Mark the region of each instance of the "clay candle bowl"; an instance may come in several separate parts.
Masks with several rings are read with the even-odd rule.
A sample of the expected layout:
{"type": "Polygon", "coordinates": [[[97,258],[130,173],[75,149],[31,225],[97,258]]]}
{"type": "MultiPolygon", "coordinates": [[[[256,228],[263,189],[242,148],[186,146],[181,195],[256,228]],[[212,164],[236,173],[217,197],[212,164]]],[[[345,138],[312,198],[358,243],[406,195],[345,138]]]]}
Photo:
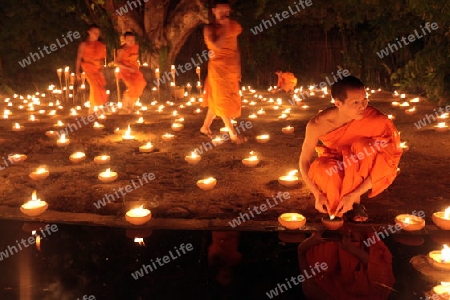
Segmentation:
{"type": "MultiPolygon", "coordinates": [[[[434,294],[441,296],[442,297],[438,299],[449,299],[450,297],[450,282],[441,282],[441,284],[436,286],[434,286],[432,290],[434,294]]],[[[434,298],[429,298],[432,299],[434,298]]]]}
{"type": "Polygon", "coordinates": [[[438,124],[434,126],[434,129],[438,132],[445,132],[447,131],[449,127],[448,126],[445,122],[439,122],[438,124]]]}
{"type": "Polygon", "coordinates": [[[296,230],[302,227],[306,224],[306,219],[303,215],[296,213],[285,213],[281,215],[280,215],[278,219],[279,224],[284,227],[290,230],[296,230]]]}
{"type": "Polygon", "coordinates": [[[251,151],[249,157],[243,159],[242,162],[245,166],[250,167],[254,167],[259,164],[260,161],[258,157],[254,152],[255,151],[251,151]]]}
{"type": "Polygon", "coordinates": [[[295,175],[299,172],[296,170],[294,170],[290,172],[287,174],[289,175],[281,176],[278,178],[279,185],[280,184],[286,187],[292,187],[297,185],[299,180],[298,176],[295,175]]]}
{"type": "Polygon", "coordinates": [[[421,230],[425,225],[425,220],[417,216],[408,214],[399,214],[395,219],[395,223],[400,225],[404,231],[414,231],[421,230]]]}
{"type": "Polygon", "coordinates": [[[142,204],[139,208],[132,209],[127,212],[125,216],[126,220],[130,223],[134,225],[140,225],[144,224],[150,220],[152,216],[151,211],[147,209],[143,209],[143,208],[142,204]]]}
{"type": "Polygon", "coordinates": [[[294,133],[294,127],[288,126],[282,128],[282,132],[285,134],[290,134],[294,133]]]}
{"type": "Polygon", "coordinates": [[[26,160],[27,159],[27,155],[23,154],[14,154],[7,158],[9,159],[14,163],[20,163],[26,160]]]}
{"type": "Polygon", "coordinates": [[[66,139],[65,134],[62,134],[60,138],[57,141],[57,145],[58,147],[62,147],[66,146],[70,144],[70,139],[66,139]]]}
{"type": "Polygon", "coordinates": [[[108,164],[110,161],[110,156],[106,155],[101,155],[103,156],[97,156],[94,158],[94,162],[97,164],[101,164],[100,165],[104,164],[108,164]]]}
{"type": "Polygon", "coordinates": [[[344,220],[343,219],[339,217],[335,217],[334,215],[330,216],[327,216],[322,218],[321,221],[322,223],[327,229],[332,230],[337,230],[343,226],[344,222],[344,220]]]}
{"type": "Polygon", "coordinates": [[[210,178],[199,180],[197,181],[197,185],[200,189],[205,190],[205,191],[210,190],[214,188],[217,182],[215,178],[211,177],[208,177],[210,178]]]}
{"type": "Polygon", "coordinates": [[[104,125],[97,122],[94,122],[93,128],[95,129],[93,130],[103,130],[105,126],[104,125]]]}
{"type": "Polygon", "coordinates": [[[412,108],[405,110],[405,113],[408,115],[412,115],[416,113],[416,109],[417,108],[413,107],[412,108]]]}
{"type": "Polygon", "coordinates": [[[450,207],[449,207],[443,212],[437,212],[433,213],[432,218],[433,222],[441,229],[446,230],[450,230],[450,207]]]}
{"type": "Polygon", "coordinates": [[[45,134],[46,136],[52,138],[58,136],[58,132],[56,131],[46,131],[45,134]]]}
{"type": "Polygon", "coordinates": [[[64,127],[65,124],[60,120],[58,120],[58,121],[55,125],[54,123],[54,127],[58,127],[59,128],[64,127]]]}
{"type": "Polygon", "coordinates": [[[76,152],[72,154],[71,154],[69,158],[71,162],[76,163],[78,163],[84,161],[86,157],[85,153],[81,152],[76,152]]]}
{"type": "Polygon", "coordinates": [[[24,130],[24,126],[22,126],[18,123],[15,123],[12,127],[12,131],[17,132],[23,131],[24,130]]]}
{"type": "Polygon", "coordinates": [[[171,127],[172,130],[177,132],[181,131],[184,127],[184,125],[180,123],[173,123],[171,127]]]}
{"type": "Polygon", "coordinates": [[[430,263],[433,268],[444,271],[450,271],[450,249],[445,243],[442,250],[433,251],[429,252],[428,257],[430,263]]]}
{"type": "Polygon", "coordinates": [[[98,175],[98,179],[104,183],[109,183],[114,181],[118,178],[118,174],[116,172],[112,172],[109,167],[106,171],[102,172],[98,175]]]}
{"type": "Polygon", "coordinates": [[[133,140],[136,138],[132,135],[131,134],[131,129],[129,124],[128,127],[125,133],[122,137],[123,142],[125,139],[125,141],[129,140],[133,140]]]}
{"type": "Polygon", "coordinates": [[[185,159],[188,163],[194,165],[198,163],[201,159],[201,156],[199,155],[194,151],[192,151],[190,155],[186,156],[185,159]]]}
{"type": "Polygon", "coordinates": [[[172,141],[175,137],[176,136],[168,133],[167,133],[163,135],[162,134],[162,139],[165,141],[172,141]]]}
{"type": "Polygon", "coordinates": [[[256,136],[256,139],[258,143],[266,143],[270,140],[270,136],[267,134],[263,135],[260,135],[256,136]]]}
{"type": "Polygon", "coordinates": [[[40,121],[39,119],[35,119],[37,118],[33,115],[30,115],[29,119],[27,120],[30,122],[35,123],[39,123],[40,121]]]}
{"type": "Polygon", "coordinates": [[[49,175],[49,171],[44,167],[39,167],[41,168],[36,169],[36,171],[31,172],[29,175],[29,177],[33,180],[37,181],[38,180],[42,180],[46,179],[49,175]]]}
{"type": "Polygon", "coordinates": [[[47,210],[48,206],[48,204],[44,201],[39,200],[41,199],[37,199],[36,192],[35,190],[32,194],[32,199],[24,204],[20,207],[21,212],[27,215],[32,217],[37,216],[41,214],[47,210]]]}
{"type": "Polygon", "coordinates": [[[144,145],[139,147],[139,152],[144,153],[149,153],[153,151],[154,149],[154,148],[151,142],[148,142],[148,143],[144,145]]]}

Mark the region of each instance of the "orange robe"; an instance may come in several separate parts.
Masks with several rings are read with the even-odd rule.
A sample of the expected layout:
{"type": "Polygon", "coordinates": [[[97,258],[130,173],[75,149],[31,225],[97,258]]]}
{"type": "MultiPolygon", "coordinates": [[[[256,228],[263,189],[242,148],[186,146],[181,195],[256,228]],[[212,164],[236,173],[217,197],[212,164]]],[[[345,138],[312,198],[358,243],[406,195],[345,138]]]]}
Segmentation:
{"type": "Polygon", "coordinates": [[[107,100],[107,94],[105,89],[106,81],[102,72],[103,62],[106,57],[106,45],[101,42],[97,41],[85,41],[86,45],[84,51],[81,63],[82,68],[86,75],[86,78],[89,84],[90,88],[90,94],[89,98],[91,110],[95,106],[100,106],[105,104],[107,100]]]}
{"type": "Polygon", "coordinates": [[[311,164],[308,174],[310,178],[328,199],[330,212],[334,213],[342,197],[353,191],[370,175],[372,182],[372,188],[368,198],[375,197],[389,186],[397,176],[397,169],[402,153],[400,146],[400,136],[392,121],[388,117],[369,105],[362,120],[354,120],[339,128],[318,138],[324,146],[315,147],[319,157],[311,164]]]}
{"type": "MultiPolygon", "coordinates": [[[[209,59],[208,66],[208,74],[205,83],[205,93],[202,106],[210,108],[218,116],[235,118],[241,116],[241,100],[239,82],[241,78],[240,53],[238,47],[237,37],[242,31],[241,25],[235,21],[230,20],[230,29],[225,37],[227,46],[219,50],[214,51],[214,55],[209,59]]],[[[210,40],[205,36],[205,42],[209,50],[212,49],[210,40]]]]}
{"type": "Polygon", "coordinates": [[[285,91],[286,92],[293,91],[295,87],[297,84],[297,79],[293,73],[289,72],[285,72],[278,76],[279,77],[278,80],[277,87],[285,91]]]}
{"type": "MultiPolygon", "coordinates": [[[[391,290],[380,285],[384,285],[393,288],[395,282],[395,278],[392,269],[392,254],[383,242],[378,239],[373,233],[367,237],[378,241],[368,248],[361,242],[352,242],[355,246],[368,252],[368,264],[366,266],[354,255],[340,247],[338,242],[325,242],[309,249],[306,253],[306,259],[309,265],[313,266],[317,263],[326,263],[328,268],[312,278],[318,286],[334,299],[339,300],[375,300],[388,299],[391,290]]],[[[311,276],[311,271],[306,269],[309,273],[311,276]]]]}
{"type": "Polygon", "coordinates": [[[142,73],[139,70],[138,60],[139,56],[139,46],[140,45],[136,44],[130,47],[126,46],[122,48],[123,52],[120,63],[124,65],[135,69],[134,73],[120,67],[119,78],[123,80],[127,88],[128,97],[133,101],[136,101],[142,94],[147,84],[142,73]]]}

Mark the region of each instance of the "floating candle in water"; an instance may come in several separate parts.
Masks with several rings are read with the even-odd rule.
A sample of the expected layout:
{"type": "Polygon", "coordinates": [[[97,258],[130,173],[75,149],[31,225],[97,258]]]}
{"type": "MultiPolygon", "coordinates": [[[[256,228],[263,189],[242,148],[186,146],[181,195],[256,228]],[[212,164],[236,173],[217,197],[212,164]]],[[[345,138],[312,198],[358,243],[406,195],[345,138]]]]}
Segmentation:
{"type": "Polygon", "coordinates": [[[253,150],[252,152],[251,150],[249,157],[243,159],[242,162],[245,166],[252,167],[254,167],[259,164],[260,161],[258,157],[253,150]]]}
{"type": "Polygon", "coordinates": [[[446,208],[445,211],[437,212],[433,213],[432,218],[433,222],[440,228],[444,230],[450,230],[450,206],[446,208]]]}
{"type": "Polygon", "coordinates": [[[57,145],[58,147],[62,147],[66,146],[70,144],[70,139],[66,139],[66,138],[65,134],[61,134],[60,138],[57,141],[57,145]]]}
{"type": "Polygon", "coordinates": [[[290,125],[282,128],[282,132],[285,134],[290,134],[294,133],[294,127],[291,127],[290,125]]]}
{"type": "Polygon", "coordinates": [[[34,171],[29,174],[29,177],[33,180],[42,180],[46,179],[49,175],[49,171],[44,167],[39,167],[34,171]]]}
{"type": "Polygon", "coordinates": [[[32,194],[32,199],[29,201],[23,204],[20,208],[21,212],[29,216],[37,216],[41,214],[47,210],[48,206],[48,204],[44,201],[39,200],[36,195],[36,190],[34,190],[32,194]]]}
{"type": "Polygon", "coordinates": [[[443,132],[447,131],[449,127],[448,126],[446,123],[447,122],[439,122],[438,124],[434,126],[435,130],[439,132],[443,132]]]}
{"type": "Polygon", "coordinates": [[[133,140],[136,138],[132,135],[131,134],[131,129],[129,124],[128,127],[124,135],[122,135],[122,140],[133,140]]]}
{"type": "Polygon", "coordinates": [[[262,135],[260,135],[256,136],[256,141],[259,143],[267,143],[270,139],[270,135],[266,134],[262,135]]]}
{"type": "Polygon", "coordinates": [[[284,213],[278,217],[278,221],[280,225],[290,230],[296,230],[302,227],[306,224],[306,219],[303,215],[296,213],[284,213]]]}
{"type": "Polygon", "coordinates": [[[297,185],[299,180],[298,176],[295,175],[298,173],[298,170],[293,170],[289,172],[288,175],[282,176],[281,175],[278,179],[278,182],[282,185],[288,187],[292,187],[297,185]]]}
{"type": "Polygon", "coordinates": [[[84,152],[76,152],[72,154],[71,154],[69,158],[73,163],[78,163],[85,160],[86,156],[84,152]]]}
{"type": "Polygon", "coordinates": [[[100,155],[102,156],[98,156],[94,157],[94,162],[98,164],[106,164],[110,162],[110,156],[106,155],[100,155]]]}
{"type": "Polygon", "coordinates": [[[173,123],[171,127],[172,130],[177,132],[182,130],[184,127],[184,125],[180,123],[173,123]]]}
{"type": "Polygon", "coordinates": [[[139,147],[139,152],[146,153],[152,152],[154,149],[154,148],[151,142],[148,142],[148,143],[144,145],[139,147]]]}
{"type": "Polygon", "coordinates": [[[152,216],[151,211],[143,208],[142,204],[140,207],[129,210],[126,214],[125,217],[128,222],[134,225],[140,225],[144,224],[150,220],[152,216]]]}
{"type": "Polygon", "coordinates": [[[102,172],[98,175],[98,179],[104,183],[109,183],[114,181],[118,178],[118,174],[115,172],[111,171],[111,170],[109,167],[106,171],[102,172]]]}
{"type": "Polygon", "coordinates": [[[104,125],[97,122],[94,122],[93,128],[95,129],[93,130],[103,130],[105,126],[104,125]]]}
{"type": "Polygon", "coordinates": [[[168,133],[164,133],[166,134],[162,135],[162,139],[165,141],[172,141],[175,137],[175,135],[168,133]]]}
{"type": "Polygon", "coordinates": [[[205,190],[210,190],[214,188],[217,182],[215,178],[211,177],[208,178],[200,180],[197,181],[197,186],[201,189],[207,191],[205,190]]]}
{"type": "Polygon", "coordinates": [[[192,151],[190,155],[186,156],[185,159],[189,164],[193,164],[194,165],[198,163],[201,159],[201,156],[196,153],[196,151],[192,151]]]}

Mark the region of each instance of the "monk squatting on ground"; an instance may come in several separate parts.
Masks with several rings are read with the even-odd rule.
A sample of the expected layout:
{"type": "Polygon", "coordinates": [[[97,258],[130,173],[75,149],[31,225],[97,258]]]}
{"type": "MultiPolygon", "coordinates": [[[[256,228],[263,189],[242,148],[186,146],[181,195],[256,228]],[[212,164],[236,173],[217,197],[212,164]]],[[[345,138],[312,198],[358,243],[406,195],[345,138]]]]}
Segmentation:
{"type": "Polygon", "coordinates": [[[368,106],[368,101],[363,83],[352,75],[344,78],[332,86],[331,93],[336,105],[319,113],[308,122],[299,162],[300,170],[304,181],[315,197],[315,207],[319,212],[341,217],[348,211],[353,211],[353,221],[364,222],[369,217],[360,202],[361,195],[370,190],[369,198],[375,197],[388,187],[396,178],[398,166],[402,152],[399,133],[390,119],[372,106],[368,106]],[[319,156],[311,162],[316,151],[319,156]]]}

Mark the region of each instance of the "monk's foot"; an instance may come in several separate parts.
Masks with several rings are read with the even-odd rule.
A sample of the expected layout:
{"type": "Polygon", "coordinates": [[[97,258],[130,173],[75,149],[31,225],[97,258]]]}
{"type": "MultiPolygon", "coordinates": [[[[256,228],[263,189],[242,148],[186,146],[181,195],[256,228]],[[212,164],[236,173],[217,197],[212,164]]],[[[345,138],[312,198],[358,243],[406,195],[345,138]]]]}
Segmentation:
{"type": "Polygon", "coordinates": [[[211,130],[210,129],[205,127],[201,127],[200,130],[200,132],[204,135],[209,136],[207,137],[212,138],[213,134],[211,130]]]}
{"type": "Polygon", "coordinates": [[[366,222],[368,219],[368,215],[364,206],[358,203],[354,203],[353,205],[352,214],[353,215],[352,218],[354,222],[366,222]]]}

